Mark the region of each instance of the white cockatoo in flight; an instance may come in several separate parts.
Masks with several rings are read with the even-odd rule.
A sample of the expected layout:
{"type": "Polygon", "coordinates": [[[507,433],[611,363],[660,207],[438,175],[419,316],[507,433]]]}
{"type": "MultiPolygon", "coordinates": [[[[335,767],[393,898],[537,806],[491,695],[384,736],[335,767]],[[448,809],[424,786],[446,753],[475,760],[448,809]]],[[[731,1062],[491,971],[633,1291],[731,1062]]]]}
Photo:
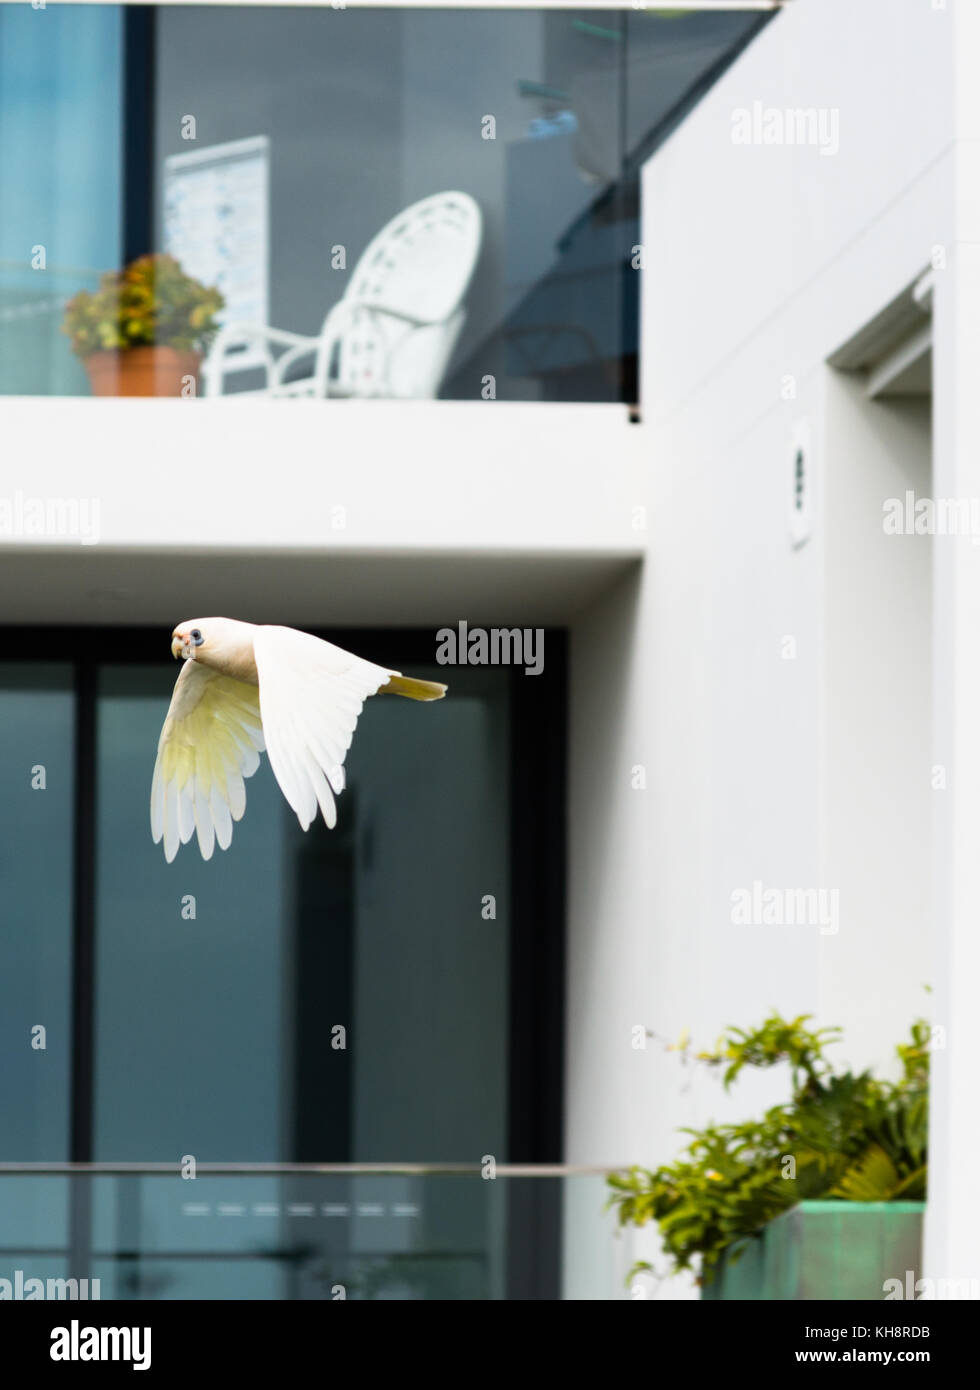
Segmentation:
{"type": "Polygon", "coordinates": [[[365,698],[382,691],[424,701],[443,698],[447,688],[444,684],[411,678],[366,661],[319,638],[284,626],[262,626],[220,617],[191,620],[174,628],[170,650],[183,662],[159,741],[151,793],[151,826],[154,843],[163,841],[166,860],[172,862],[180,845],[196,834],[203,859],[210,859],[215,843],[227,850],[232,838],[232,822],[242,819],[246,802],[244,781],[258,769],[260,752],[267,751],[278,785],[306,831],[320,809],[329,829],[337,823],[334,796],[344,787],[343,763],[365,698]]]}

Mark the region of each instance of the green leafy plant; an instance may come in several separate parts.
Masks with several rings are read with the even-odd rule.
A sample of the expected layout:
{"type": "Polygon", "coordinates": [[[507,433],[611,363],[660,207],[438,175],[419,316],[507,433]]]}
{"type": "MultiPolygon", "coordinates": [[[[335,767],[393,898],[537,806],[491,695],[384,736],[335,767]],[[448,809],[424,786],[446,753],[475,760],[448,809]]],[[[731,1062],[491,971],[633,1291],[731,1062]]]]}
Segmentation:
{"type": "Polygon", "coordinates": [[[97,292],[81,291],[68,302],[63,329],[70,338],[73,351],[83,358],[97,351],[118,351],[136,347],[160,345],[186,351],[205,351],[217,330],[216,316],[225,305],[219,290],[207,287],[184,273],[175,257],[159,254],[140,257],[121,271],[104,273],[97,292]]]}
{"type": "MultiPolygon", "coordinates": [[[[609,1205],[617,1209],[619,1226],[656,1221],[674,1271],[698,1269],[700,1283],[710,1283],[723,1256],[735,1259],[770,1220],[802,1200],[831,1199],[878,1201],[925,1198],[927,1168],[928,1058],[929,1026],[921,1019],[912,1026],[910,1040],[896,1048],[903,1072],[897,1083],[878,1079],[867,1072],[835,1071],[824,1049],[840,1039],[840,1029],[808,1030],[809,1015],[788,1021],[774,1014],[755,1030],[729,1029],[713,1052],[699,1053],[696,1059],[709,1067],[722,1068],[726,1090],[745,1067],[764,1068],[787,1062],[791,1077],[791,1101],[768,1110],[760,1119],[681,1132],[693,1136],[681,1158],[654,1171],[637,1167],[609,1177],[609,1205]]],[[[651,1267],[642,1261],[630,1273],[651,1267]]]]}

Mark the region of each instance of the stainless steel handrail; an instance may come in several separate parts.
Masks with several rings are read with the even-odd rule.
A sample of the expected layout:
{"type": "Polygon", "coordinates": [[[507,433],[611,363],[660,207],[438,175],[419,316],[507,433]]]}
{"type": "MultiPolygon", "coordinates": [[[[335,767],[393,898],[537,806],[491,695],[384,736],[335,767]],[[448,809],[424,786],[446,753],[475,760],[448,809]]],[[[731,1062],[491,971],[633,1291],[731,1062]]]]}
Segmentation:
{"type": "MultiPolygon", "coordinates": [[[[241,1175],[258,1176],[296,1175],[399,1176],[483,1176],[484,1165],[479,1163],[294,1163],[195,1162],[196,1175],[223,1176],[241,1175]]],[[[182,1175],[182,1163],[146,1162],[30,1162],[24,1163],[0,1162],[0,1175],[21,1176],[139,1176],[182,1175]]],[[[623,1171],[631,1165],[612,1166],[561,1164],[514,1164],[497,1162],[494,1169],[496,1177],[545,1177],[604,1176],[623,1171]]]]}

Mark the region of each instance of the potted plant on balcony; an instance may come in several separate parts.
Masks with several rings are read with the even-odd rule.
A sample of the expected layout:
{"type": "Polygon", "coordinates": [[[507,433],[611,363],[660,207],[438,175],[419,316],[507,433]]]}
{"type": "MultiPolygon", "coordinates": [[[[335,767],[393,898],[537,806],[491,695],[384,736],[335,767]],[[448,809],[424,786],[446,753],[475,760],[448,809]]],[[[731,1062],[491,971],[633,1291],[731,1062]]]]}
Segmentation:
{"type": "Polygon", "coordinates": [[[75,353],[84,361],[95,396],[176,396],[189,393],[186,388],[188,377],[196,381],[202,358],[217,329],[216,316],[225,303],[217,289],[207,287],[185,274],[176,259],[164,253],[140,257],[121,271],[105,273],[95,294],[82,290],[67,304],[64,325],[75,353]]]}
{"type": "MultiPolygon", "coordinates": [[[[897,1083],[832,1067],[824,1049],[839,1038],[839,1029],[807,1030],[808,1015],[788,1021],[775,1014],[753,1031],[729,1029],[714,1052],[697,1054],[697,1060],[710,1067],[723,1067],[726,1090],[744,1067],[766,1068],[787,1062],[791,1076],[791,1100],[768,1110],[761,1119],[685,1131],[693,1136],[682,1158],[653,1172],[637,1167],[608,1178],[620,1226],[657,1221],[672,1271],[695,1270],[704,1299],[880,1299],[907,1295],[908,1274],[918,1268],[927,1170],[928,1024],[918,1020],[908,1043],[897,1048],[902,1070],[897,1083]]],[[[652,1267],[640,1262],[629,1276],[652,1267]]]]}

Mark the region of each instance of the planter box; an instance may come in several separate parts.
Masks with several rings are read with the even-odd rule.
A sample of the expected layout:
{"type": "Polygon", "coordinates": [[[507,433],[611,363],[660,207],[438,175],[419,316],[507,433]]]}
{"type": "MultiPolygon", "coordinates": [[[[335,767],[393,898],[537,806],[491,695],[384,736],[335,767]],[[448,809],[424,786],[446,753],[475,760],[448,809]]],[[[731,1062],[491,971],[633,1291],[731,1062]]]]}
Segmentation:
{"type": "Polygon", "coordinates": [[[702,1288],[701,1297],[706,1300],[845,1300],[883,1301],[883,1285],[888,1278],[900,1278],[904,1289],[907,1269],[920,1273],[924,1202],[860,1203],[830,1200],[803,1202],[772,1221],[758,1237],[751,1238],[736,1261],[723,1260],[712,1283],[702,1288]]]}

